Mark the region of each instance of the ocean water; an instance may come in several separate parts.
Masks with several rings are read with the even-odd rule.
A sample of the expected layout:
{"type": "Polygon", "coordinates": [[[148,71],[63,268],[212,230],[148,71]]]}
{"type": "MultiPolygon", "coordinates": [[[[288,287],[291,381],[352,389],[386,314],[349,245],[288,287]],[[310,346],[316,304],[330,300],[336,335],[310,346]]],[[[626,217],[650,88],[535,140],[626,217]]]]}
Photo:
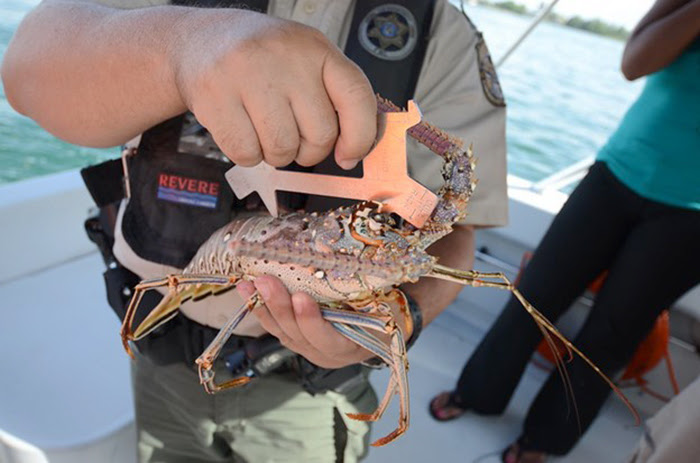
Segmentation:
{"type": "MultiPolygon", "coordinates": [[[[507,136],[509,172],[530,180],[537,181],[581,159],[594,155],[614,129],[624,112],[641,90],[641,82],[628,83],[620,74],[619,65],[624,43],[585,32],[544,22],[498,70],[508,106],[507,136]]],[[[117,156],[118,149],[95,149],[75,146],[59,140],[10,108],[3,90],[0,94],[0,184],[79,167],[117,156]]],[[[489,8],[466,5],[466,10],[472,20],[483,32],[495,62],[528,25],[529,18],[489,8]]],[[[22,17],[40,1],[36,0],[0,0],[0,58],[3,54],[22,17]]]]}
{"type": "MultiPolygon", "coordinates": [[[[624,46],[623,42],[560,25],[544,22],[539,25],[510,57],[497,69],[508,107],[507,121],[508,167],[510,173],[533,181],[537,181],[580,160],[594,155],[605,143],[626,111],[642,90],[643,81],[628,82],[619,71],[624,46]]],[[[530,24],[531,18],[484,7],[466,7],[466,11],[475,24],[483,33],[495,63],[530,24]]]]}

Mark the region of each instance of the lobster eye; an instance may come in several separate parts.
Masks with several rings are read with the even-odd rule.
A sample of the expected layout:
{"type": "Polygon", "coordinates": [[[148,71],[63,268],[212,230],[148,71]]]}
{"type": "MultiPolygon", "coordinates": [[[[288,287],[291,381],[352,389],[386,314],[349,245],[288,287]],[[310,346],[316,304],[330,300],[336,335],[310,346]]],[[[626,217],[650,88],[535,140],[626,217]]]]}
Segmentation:
{"type": "Polygon", "coordinates": [[[397,214],[392,212],[388,218],[387,223],[392,226],[403,226],[404,220],[397,214]]]}
{"type": "Polygon", "coordinates": [[[376,222],[381,223],[385,223],[387,218],[388,217],[384,214],[378,213],[375,212],[370,215],[370,218],[376,222]]]}

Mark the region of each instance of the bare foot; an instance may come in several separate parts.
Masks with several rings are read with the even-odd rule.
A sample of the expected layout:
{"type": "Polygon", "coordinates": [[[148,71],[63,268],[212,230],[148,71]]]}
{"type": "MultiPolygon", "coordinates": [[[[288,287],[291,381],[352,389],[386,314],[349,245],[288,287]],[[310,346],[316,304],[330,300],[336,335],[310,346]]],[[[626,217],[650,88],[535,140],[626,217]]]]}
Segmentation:
{"type": "Polygon", "coordinates": [[[466,410],[456,405],[451,399],[451,392],[442,392],[431,400],[429,407],[429,411],[432,417],[439,421],[448,421],[457,418],[466,412],[466,410]]]}
{"type": "Polygon", "coordinates": [[[504,452],[502,458],[503,463],[544,463],[547,459],[547,453],[530,450],[522,450],[517,442],[509,446],[504,452]]]}

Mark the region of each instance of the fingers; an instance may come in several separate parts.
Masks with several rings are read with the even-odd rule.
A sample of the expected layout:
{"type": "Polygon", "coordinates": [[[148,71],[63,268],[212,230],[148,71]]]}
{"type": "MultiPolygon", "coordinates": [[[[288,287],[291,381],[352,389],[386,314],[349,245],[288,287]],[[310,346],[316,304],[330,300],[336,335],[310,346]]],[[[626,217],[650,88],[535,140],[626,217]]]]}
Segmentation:
{"type": "Polygon", "coordinates": [[[254,293],[256,289],[253,283],[249,281],[244,281],[239,282],[236,286],[236,290],[243,299],[247,299],[254,293]]]}
{"type": "Polygon", "coordinates": [[[323,68],[323,81],[329,97],[338,115],[340,135],[337,141],[335,155],[337,164],[345,169],[350,169],[366,156],[373,144],[376,137],[377,127],[377,103],[371,86],[366,77],[358,67],[339,53],[329,53],[323,68]]]}
{"type": "Polygon", "coordinates": [[[303,166],[312,166],[324,160],[332,150],[338,135],[338,120],[333,106],[325,93],[315,98],[309,95],[319,92],[319,87],[310,87],[307,92],[296,92],[293,103],[281,96],[273,96],[269,93],[263,94],[253,94],[245,98],[244,104],[232,104],[226,116],[220,120],[234,121],[230,127],[222,127],[216,132],[215,140],[224,153],[236,163],[245,166],[252,166],[264,159],[267,163],[276,167],[283,167],[294,161],[303,166]]]}
{"type": "Polygon", "coordinates": [[[356,344],[348,340],[334,329],[331,324],[323,318],[321,312],[315,307],[316,303],[308,294],[302,293],[295,293],[292,297],[297,322],[301,333],[306,334],[308,342],[320,351],[330,355],[340,355],[350,347],[355,348],[356,344]]]}
{"type": "Polygon", "coordinates": [[[318,85],[305,89],[295,95],[292,100],[292,109],[299,128],[300,144],[297,155],[296,162],[303,166],[312,166],[322,161],[332,151],[339,133],[337,114],[322,86],[318,85]]]}
{"type": "Polygon", "coordinates": [[[300,353],[313,363],[326,368],[339,368],[360,362],[370,357],[370,353],[342,335],[327,321],[323,318],[317,303],[307,293],[294,293],[292,297],[295,319],[299,330],[312,350],[300,353]]]}
{"type": "Polygon", "coordinates": [[[298,353],[316,365],[327,368],[338,368],[361,361],[369,357],[369,353],[337,332],[333,326],[322,317],[319,307],[315,300],[305,293],[296,293],[291,296],[279,279],[267,275],[255,279],[255,286],[265,301],[265,307],[259,307],[253,312],[265,330],[279,339],[284,346],[298,353]]]}
{"type": "Polygon", "coordinates": [[[308,349],[308,344],[306,340],[299,330],[295,318],[292,304],[292,300],[288,292],[279,279],[267,276],[263,276],[255,279],[255,286],[265,302],[265,307],[260,307],[255,313],[264,328],[279,339],[285,346],[289,347],[304,348],[308,349]]]}
{"type": "Polygon", "coordinates": [[[212,134],[219,148],[234,162],[243,166],[254,166],[264,159],[267,163],[276,167],[283,167],[294,161],[305,166],[315,165],[325,159],[332,150],[338,136],[338,121],[336,112],[321,85],[314,86],[310,84],[291,95],[292,103],[287,97],[270,92],[245,94],[242,101],[234,98],[224,107],[218,105],[211,108],[207,121],[200,121],[212,134]]]}
{"type": "Polygon", "coordinates": [[[276,167],[286,166],[296,159],[300,143],[300,130],[297,125],[296,118],[289,101],[286,96],[279,94],[275,90],[266,92],[258,92],[243,96],[245,108],[256,133],[265,162],[276,167]]]}
{"type": "Polygon", "coordinates": [[[221,149],[234,163],[250,167],[263,160],[274,166],[284,166],[294,161],[306,166],[319,163],[335,148],[337,163],[344,168],[351,168],[369,152],[375,140],[377,125],[376,100],[369,82],[358,66],[351,61],[318,30],[292,22],[234,10],[215,16],[198,10],[191,25],[194,39],[184,44],[173,56],[173,70],[180,103],[185,104],[211,133],[221,149]],[[218,43],[204,52],[197,43],[218,43]],[[235,24],[245,24],[247,27],[231,27],[235,24]]]}
{"type": "Polygon", "coordinates": [[[247,167],[257,165],[263,158],[263,153],[256,130],[247,111],[242,102],[238,98],[233,98],[226,104],[218,104],[212,107],[207,118],[199,117],[199,122],[206,127],[223,153],[235,163],[247,167]]]}
{"type": "MultiPolygon", "coordinates": [[[[245,113],[250,117],[247,126],[253,127],[261,149],[261,156],[267,163],[276,167],[283,167],[294,161],[303,166],[309,166],[317,164],[327,157],[335,145],[336,160],[340,166],[346,169],[354,167],[370,150],[376,137],[376,100],[364,75],[350,63],[338,64],[344,68],[337,71],[340,76],[346,76],[347,85],[355,85],[342,91],[337,89],[338,96],[335,100],[327,94],[324,82],[308,82],[286,95],[274,92],[256,92],[244,96],[245,113]]],[[[261,160],[248,152],[232,153],[235,157],[245,157],[246,165],[253,165],[261,160]]],[[[249,136],[250,131],[246,131],[244,135],[249,136]]],[[[231,143],[238,146],[242,143],[231,143]]]]}

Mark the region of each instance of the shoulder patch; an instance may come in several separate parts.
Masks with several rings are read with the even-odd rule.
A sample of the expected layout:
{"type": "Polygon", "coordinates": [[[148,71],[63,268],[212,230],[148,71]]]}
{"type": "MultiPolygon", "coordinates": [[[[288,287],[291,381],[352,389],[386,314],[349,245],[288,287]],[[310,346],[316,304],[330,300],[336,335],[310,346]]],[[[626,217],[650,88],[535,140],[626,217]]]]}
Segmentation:
{"type": "Polygon", "coordinates": [[[361,21],[358,31],[359,41],[363,48],[376,57],[386,60],[395,61],[403,59],[409,55],[415,48],[417,41],[417,23],[415,18],[409,10],[402,6],[394,4],[385,4],[370,11],[361,21]]]}
{"type": "Polygon", "coordinates": [[[486,43],[481,33],[478,33],[478,38],[476,48],[478,59],[480,77],[483,90],[486,97],[493,105],[503,107],[506,105],[502,89],[486,43]]]}

